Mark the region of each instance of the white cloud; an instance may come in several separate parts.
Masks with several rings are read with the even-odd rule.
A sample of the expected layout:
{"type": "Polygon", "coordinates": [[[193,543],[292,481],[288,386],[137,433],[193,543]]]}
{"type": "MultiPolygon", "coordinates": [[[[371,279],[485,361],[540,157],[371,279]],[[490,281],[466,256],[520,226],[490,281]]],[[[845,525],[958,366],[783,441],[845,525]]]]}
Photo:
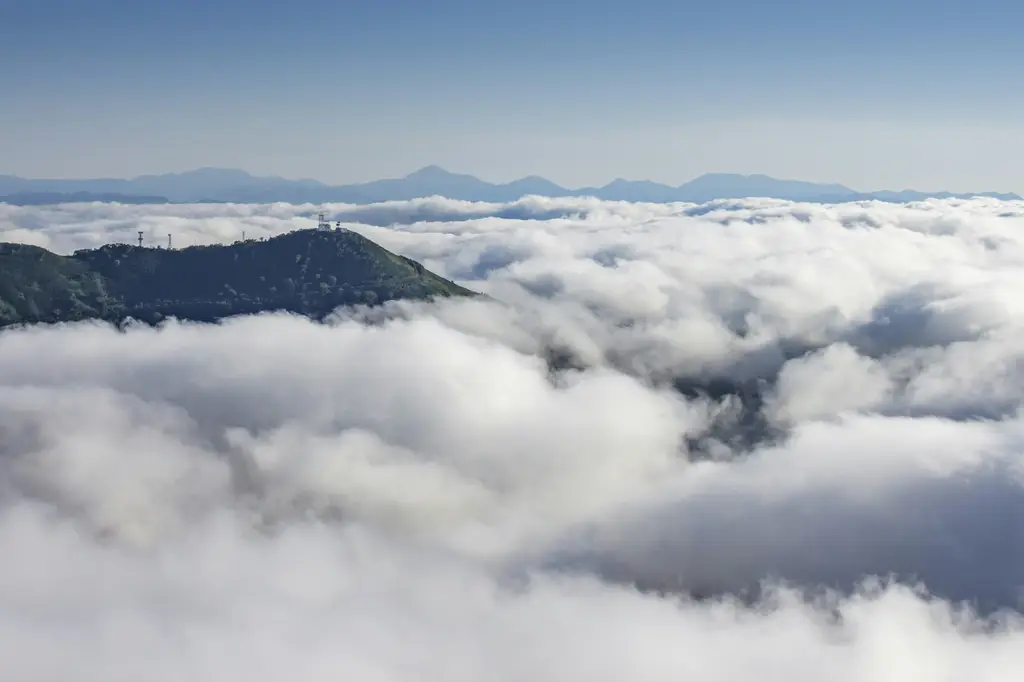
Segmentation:
{"type": "Polygon", "coordinates": [[[779,374],[775,393],[766,409],[774,420],[788,424],[795,424],[843,412],[874,408],[890,400],[894,389],[894,381],[880,363],[859,355],[849,345],[839,342],[819,351],[786,363],[779,374]]]}
{"type": "MultiPolygon", "coordinates": [[[[973,600],[982,611],[1016,607],[1024,578],[1024,387],[1019,339],[1024,320],[1024,206],[987,200],[821,206],[762,200],[666,205],[530,198],[504,206],[433,199],[328,210],[354,230],[501,300],[394,304],[381,311],[343,311],[327,326],[286,315],[266,315],[210,326],[176,323],[122,333],[94,324],[0,332],[0,648],[6,679],[141,679],[606,680],[1017,680],[1024,674],[1024,623],[957,613],[949,600],[973,600]],[[580,369],[551,375],[541,355],[552,348],[568,353],[580,369]],[[748,590],[778,578],[795,587],[737,601],[748,590]],[[800,591],[837,588],[824,602],[800,591]]],[[[178,246],[271,235],[311,224],[312,206],[90,206],[0,207],[0,239],[24,241],[66,252],[146,231],[153,240],[171,231],[178,246]]]]}

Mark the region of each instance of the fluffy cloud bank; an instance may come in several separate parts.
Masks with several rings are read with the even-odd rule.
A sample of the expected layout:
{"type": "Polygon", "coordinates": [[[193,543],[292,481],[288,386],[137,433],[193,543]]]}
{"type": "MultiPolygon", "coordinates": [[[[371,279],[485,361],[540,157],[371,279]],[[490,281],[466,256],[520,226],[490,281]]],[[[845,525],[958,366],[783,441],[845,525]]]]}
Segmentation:
{"type": "MultiPolygon", "coordinates": [[[[987,200],[821,206],[762,200],[666,205],[532,198],[504,206],[435,200],[327,208],[333,219],[498,300],[391,305],[384,311],[342,311],[326,326],[282,314],[243,318],[212,326],[175,323],[120,332],[95,324],[0,332],[0,657],[8,680],[85,679],[623,680],[1018,680],[1024,673],[1024,623],[1018,614],[1024,578],[1024,363],[1019,339],[1024,316],[1024,205],[987,200]]],[[[176,245],[219,242],[305,227],[318,206],[0,206],[0,239],[36,243],[64,252],[136,235],[174,233],[176,245]]]]}

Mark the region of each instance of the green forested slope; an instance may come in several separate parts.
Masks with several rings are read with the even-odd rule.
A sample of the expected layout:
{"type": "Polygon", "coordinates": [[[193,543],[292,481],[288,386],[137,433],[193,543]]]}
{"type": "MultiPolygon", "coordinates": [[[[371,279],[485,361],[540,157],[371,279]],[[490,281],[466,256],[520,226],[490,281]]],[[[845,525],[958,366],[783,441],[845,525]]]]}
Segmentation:
{"type": "Polygon", "coordinates": [[[70,321],[91,318],[118,320],[130,317],[153,323],[168,317],[201,321],[212,321],[234,315],[283,309],[319,319],[341,305],[382,303],[391,300],[474,295],[469,291],[424,269],[420,264],[390,252],[354,232],[301,230],[264,241],[251,240],[234,244],[169,250],[114,244],[64,257],[37,247],[0,243],[0,326],[23,323],[70,321]]]}

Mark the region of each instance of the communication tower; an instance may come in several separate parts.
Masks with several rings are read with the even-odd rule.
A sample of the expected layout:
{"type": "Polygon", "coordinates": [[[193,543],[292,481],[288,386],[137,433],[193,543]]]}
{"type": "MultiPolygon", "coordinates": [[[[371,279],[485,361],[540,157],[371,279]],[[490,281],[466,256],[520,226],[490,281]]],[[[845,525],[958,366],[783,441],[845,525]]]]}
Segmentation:
{"type": "Polygon", "coordinates": [[[168,250],[172,250],[172,236],[169,232],[168,237],[168,247],[167,245],[168,250]]]}
{"type": "Polygon", "coordinates": [[[138,246],[141,248],[143,245],[143,231],[139,230],[141,231],[138,231],[138,246]]]}
{"type": "Polygon", "coordinates": [[[318,214],[318,224],[317,229],[321,231],[328,231],[331,229],[330,224],[326,219],[326,215],[323,211],[318,214]]]}

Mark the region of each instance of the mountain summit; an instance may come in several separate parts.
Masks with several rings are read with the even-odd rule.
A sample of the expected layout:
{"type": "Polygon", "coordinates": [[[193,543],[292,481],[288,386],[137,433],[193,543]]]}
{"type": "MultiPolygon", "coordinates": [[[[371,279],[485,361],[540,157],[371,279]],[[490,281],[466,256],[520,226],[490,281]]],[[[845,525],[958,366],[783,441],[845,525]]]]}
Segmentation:
{"type": "Polygon", "coordinates": [[[63,257],[36,246],[0,243],[0,327],[22,323],[53,323],[95,318],[118,322],[130,317],[154,324],[168,317],[209,322],[235,315],[272,311],[288,311],[320,319],[341,306],[356,304],[374,305],[392,300],[474,295],[471,291],[426,270],[421,264],[393,253],[362,236],[346,230],[300,230],[264,241],[250,240],[229,245],[197,246],[174,250],[113,244],[63,257]]]}
{"type": "Polygon", "coordinates": [[[405,180],[422,181],[446,181],[456,178],[471,178],[477,180],[473,176],[456,174],[450,172],[438,165],[429,165],[413,172],[405,176],[405,180]]]}

